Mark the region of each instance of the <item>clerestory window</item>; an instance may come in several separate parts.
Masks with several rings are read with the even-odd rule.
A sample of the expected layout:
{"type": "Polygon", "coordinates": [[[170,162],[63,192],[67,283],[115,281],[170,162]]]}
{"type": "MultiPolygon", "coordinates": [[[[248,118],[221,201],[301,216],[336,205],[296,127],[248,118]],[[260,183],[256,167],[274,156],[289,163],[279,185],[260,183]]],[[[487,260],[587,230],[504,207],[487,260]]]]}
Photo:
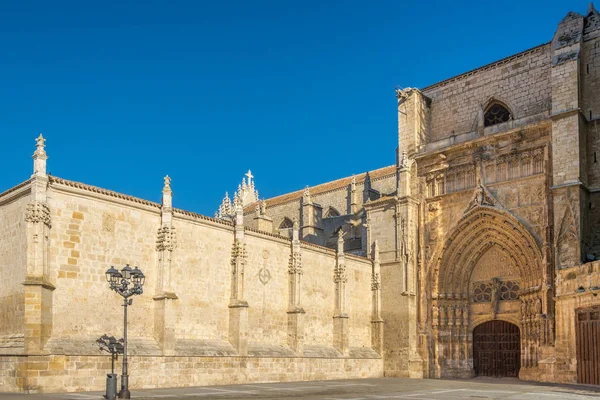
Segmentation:
{"type": "Polygon", "coordinates": [[[484,115],[484,126],[486,127],[505,122],[509,121],[512,117],[510,112],[507,108],[502,105],[498,103],[494,103],[488,107],[484,115]]]}
{"type": "Polygon", "coordinates": [[[293,221],[288,218],[284,218],[279,227],[279,229],[288,229],[293,228],[293,221]]]}

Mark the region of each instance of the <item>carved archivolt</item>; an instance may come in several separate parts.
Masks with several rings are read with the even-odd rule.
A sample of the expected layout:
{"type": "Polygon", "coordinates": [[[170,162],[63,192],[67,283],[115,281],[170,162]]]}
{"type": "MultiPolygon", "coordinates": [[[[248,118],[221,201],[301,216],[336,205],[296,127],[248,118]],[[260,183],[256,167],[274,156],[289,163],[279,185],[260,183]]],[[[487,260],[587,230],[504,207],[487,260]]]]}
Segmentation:
{"type": "Polygon", "coordinates": [[[543,259],[542,254],[533,237],[527,230],[516,218],[505,211],[491,207],[479,206],[467,212],[459,221],[456,226],[447,236],[446,240],[433,258],[432,272],[433,292],[440,298],[468,298],[470,275],[479,258],[489,249],[493,246],[497,246],[511,258],[511,263],[518,268],[521,281],[521,288],[541,287],[543,275],[539,260],[543,259]]]}

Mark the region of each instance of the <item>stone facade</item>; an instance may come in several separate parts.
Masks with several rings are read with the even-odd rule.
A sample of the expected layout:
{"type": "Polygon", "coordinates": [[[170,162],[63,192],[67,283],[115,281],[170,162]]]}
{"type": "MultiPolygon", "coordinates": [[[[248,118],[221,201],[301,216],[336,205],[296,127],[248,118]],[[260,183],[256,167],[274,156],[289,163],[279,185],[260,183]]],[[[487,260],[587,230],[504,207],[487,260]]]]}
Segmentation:
{"type": "Polygon", "coordinates": [[[132,374],[131,387],[185,386],[224,383],[390,376],[411,377],[471,377],[480,371],[473,349],[478,340],[473,331],[491,321],[504,321],[518,326],[518,375],[524,379],[569,383],[581,381],[577,333],[581,311],[600,308],[600,212],[599,132],[600,38],[600,14],[591,6],[585,16],[571,12],[559,23],[553,41],[425,88],[397,90],[398,139],[397,164],[261,201],[250,170],[230,200],[227,194],[213,219],[173,207],[171,180],[166,176],[160,204],[47,175],[43,137],[38,138],[32,178],[0,195],[0,374],[0,390],[28,392],[101,389],[109,357],[99,354],[93,343],[102,333],[121,333],[120,298],[109,291],[103,274],[110,265],[138,264],[146,273],[145,295],[135,297],[130,316],[130,347],[132,371],[145,370],[144,376],[132,374]]]}

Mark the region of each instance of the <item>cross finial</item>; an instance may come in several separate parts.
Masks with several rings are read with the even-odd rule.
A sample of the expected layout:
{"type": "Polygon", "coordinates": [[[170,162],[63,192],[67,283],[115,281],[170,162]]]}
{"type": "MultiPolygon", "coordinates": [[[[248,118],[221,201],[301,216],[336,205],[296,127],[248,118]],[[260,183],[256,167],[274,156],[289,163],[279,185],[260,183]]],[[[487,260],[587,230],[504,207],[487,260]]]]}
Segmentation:
{"type": "Polygon", "coordinates": [[[248,178],[248,185],[250,185],[252,180],[254,177],[251,172],[251,170],[247,170],[249,171],[244,175],[248,178]]]}

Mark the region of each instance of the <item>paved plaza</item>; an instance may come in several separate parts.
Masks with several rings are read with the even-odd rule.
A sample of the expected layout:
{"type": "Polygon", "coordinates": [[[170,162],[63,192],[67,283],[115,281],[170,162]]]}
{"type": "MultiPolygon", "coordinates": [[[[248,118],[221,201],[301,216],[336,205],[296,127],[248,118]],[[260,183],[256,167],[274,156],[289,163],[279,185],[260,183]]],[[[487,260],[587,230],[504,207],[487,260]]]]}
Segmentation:
{"type": "MultiPolygon", "coordinates": [[[[600,399],[600,387],[573,385],[546,384],[520,381],[516,379],[494,379],[480,378],[469,380],[420,380],[389,378],[380,379],[323,381],[278,383],[266,383],[167,389],[132,390],[132,398],[141,400],[146,399],[184,399],[188,400],[223,399],[231,400],[248,399],[289,399],[356,400],[399,399],[413,400],[492,399],[547,400],[571,400],[600,399]]],[[[40,394],[34,395],[0,394],[0,400],[89,400],[102,398],[102,392],[86,392],[84,393],[40,394]]]]}

